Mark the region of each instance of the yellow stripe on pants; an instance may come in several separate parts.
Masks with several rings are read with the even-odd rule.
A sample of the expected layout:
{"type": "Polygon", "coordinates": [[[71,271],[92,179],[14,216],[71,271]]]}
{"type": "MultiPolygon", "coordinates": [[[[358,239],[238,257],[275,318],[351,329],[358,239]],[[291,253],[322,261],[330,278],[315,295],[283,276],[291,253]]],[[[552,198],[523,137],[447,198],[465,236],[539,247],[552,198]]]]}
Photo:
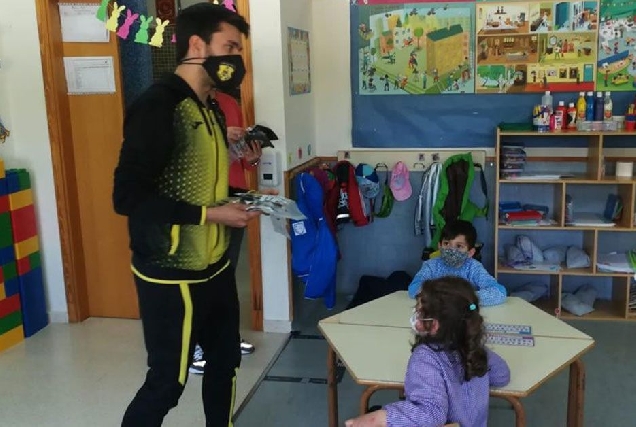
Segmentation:
{"type": "Polygon", "coordinates": [[[235,404],[236,396],[236,383],[238,371],[238,368],[235,368],[235,374],[232,380],[231,403],[229,413],[229,420],[228,427],[233,427],[233,413],[235,404]]]}
{"type": "Polygon", "coordinates": [[[193,313],[192,300],[188,283],[180,283],[179,285],[184,304],[184,316],[182,328],[182,343],[179,376],[178,380],[181,385],[185,385],[188,366],[188,361],[190,346],[193,313]]]}

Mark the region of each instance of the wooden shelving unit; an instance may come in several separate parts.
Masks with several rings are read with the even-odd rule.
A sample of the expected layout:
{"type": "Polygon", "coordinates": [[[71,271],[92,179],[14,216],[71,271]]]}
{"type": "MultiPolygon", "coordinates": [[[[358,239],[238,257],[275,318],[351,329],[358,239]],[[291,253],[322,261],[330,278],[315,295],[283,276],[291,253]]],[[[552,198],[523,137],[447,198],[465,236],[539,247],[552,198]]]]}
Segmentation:
{"type": "MultiPolygon", "coordinates": [[[[495,239],[495,248],[498,260],[503,245],[501,238],[502,233],[515,234],[535,233],[575,232],[582,234],[582,249],[590,256],[591,266],[587,268],[569,269],[564,266],[558,271],[520,270],[509,267],[500,262],[495,262],[495,276],[505,285],[505,280],[500,279],[500,275],[527,275],[531,279],[540,276],[546,277],[549,285],[549,297],[538,300],[535,304],[547,312],[561,318],[599,320],[636,320],[636,311],[629,311],[629,292],[633,274],[604,272],[598,269],[597,264],[600,236],[606,233],[633,233],[632,246],[636,246],[636,226],[634,222],[636,210],[636,179],[628,179],[604,176],[604,162],[609,160],[604,155],[606,140],[619,137],[620,145],[630,149],[636,149],[636,133],[616,132],[560,132],[548,133],[505,131],[497,129],[496,142],[497,175],[495,208],[496,212],[495,239]],[[503,143],[502,139],[510,138],[514,141],[522,142],[526,137],[535,140],[539,138],[548,138],[553,148],[560,148],[557,141],[569,138],[576,137],[587,139],[587,158],[579,158],[580,162],[585,164],[586,172],[571,177],[553,180],[511,179],[500,179],[501,166],[500,155],[503,143]],[[604,186],[614,186],[623,200],[623,215],[615,227],[585,227],[565,226],[566,195],[570,186],[604,186]],[[499,219],[499,203],[503,188],[508,185],[527,186],[536,185],[549,186],[553,195],[550,210],[555,224],[548,226],[519,226],[500,224],[499,219]],[[597,299],[592,313],[579,317],[561,309],[561,296],[565,280],[590,278],[603,278],[611,282],[611,299],[597,299]]],[[[572,158],[541,157],[541,162],[571,162],[572,158]]],[[[542,249],[546,249],[540,240],[537,243],[542,249]]],[[[519,201],[523,202],[523,195],[518,195],[519,201]]],[[[551,147],[542,147],[548,153],[551,147]]],[[[617,161],[616,155],[609,161],[617,161]]],[[[532,158],[528,158],[528,163],[532,163],[532,158]]],[[[633,162],[629,156],[623,156],[633,162]]],[[[607,234],[613,238],[616,234],[607,234]]]]}

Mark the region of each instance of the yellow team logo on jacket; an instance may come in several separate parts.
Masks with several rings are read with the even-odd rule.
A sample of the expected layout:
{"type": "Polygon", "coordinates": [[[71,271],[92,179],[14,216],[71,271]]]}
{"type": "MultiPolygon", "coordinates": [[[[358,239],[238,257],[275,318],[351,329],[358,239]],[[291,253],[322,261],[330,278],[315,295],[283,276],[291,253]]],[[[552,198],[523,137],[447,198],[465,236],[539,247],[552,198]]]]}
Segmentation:
{"type": "Polygon", "coordinates": [[[217,73],[218,78],[222,81],[229,81],[232,77],[234,73],[235,70],[233,66],[229,64],[225,63],[224,63],[219,66],[217,73]]]}

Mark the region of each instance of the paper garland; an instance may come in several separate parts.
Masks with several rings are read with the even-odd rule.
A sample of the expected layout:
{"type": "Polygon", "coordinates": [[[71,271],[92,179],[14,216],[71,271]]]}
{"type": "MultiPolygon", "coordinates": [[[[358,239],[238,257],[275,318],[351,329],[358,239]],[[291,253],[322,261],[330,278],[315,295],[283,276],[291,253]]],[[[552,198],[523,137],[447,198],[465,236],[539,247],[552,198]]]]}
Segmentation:
{"type": "Polygon", "coordinates": [[[4,143],[9,136],[10,136],[10,132],[3,124],[1,120],[0,121],[0,143],[4,143]]]}
{"type": "MultiPolygon", "coordinates": [[[[171,21],[158,18],[154,19],[155,24],[154,31],[151,38],[149,29],[154,17],[136,13],[122,5],[118,5],[117,1],[112,2],[113,6],[109,15],[109,7],[112,0],[101,0],[101,3],[96,14],[96,18],[105,23],[106,28],[124,40],[128,39],[132,25],[139,22],[139,26],[134,38],[134,42],[148,45],[159,48],[163,47],[165,29],[171,21]],[[119,25],[120,18],[125,9],[126,11],[123,24],[119,25]]],[[[237,12],[233,0],[222,0],[222,5],[230,11],[237,12]]],[[[176,37],[173,33],[170,43],[176,43],[176,37]]],[[[214,4],[220,4],[219,0],[215,0],[214,4]]]]}

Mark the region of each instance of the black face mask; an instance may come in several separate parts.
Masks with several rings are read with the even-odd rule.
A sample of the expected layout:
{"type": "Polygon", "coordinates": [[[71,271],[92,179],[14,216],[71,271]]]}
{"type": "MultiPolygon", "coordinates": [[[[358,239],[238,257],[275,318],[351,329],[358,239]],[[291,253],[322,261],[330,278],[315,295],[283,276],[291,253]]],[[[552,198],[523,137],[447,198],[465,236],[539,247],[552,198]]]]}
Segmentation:
{"type": "Polygon", "coordinates": [[[225,55],[221,56],[208,56],[202,64],[217,89],[224,90],[231,90],[239,87],[243,80],[246,73],[245,67],[242,56],[238,55],[225,55]]]}

